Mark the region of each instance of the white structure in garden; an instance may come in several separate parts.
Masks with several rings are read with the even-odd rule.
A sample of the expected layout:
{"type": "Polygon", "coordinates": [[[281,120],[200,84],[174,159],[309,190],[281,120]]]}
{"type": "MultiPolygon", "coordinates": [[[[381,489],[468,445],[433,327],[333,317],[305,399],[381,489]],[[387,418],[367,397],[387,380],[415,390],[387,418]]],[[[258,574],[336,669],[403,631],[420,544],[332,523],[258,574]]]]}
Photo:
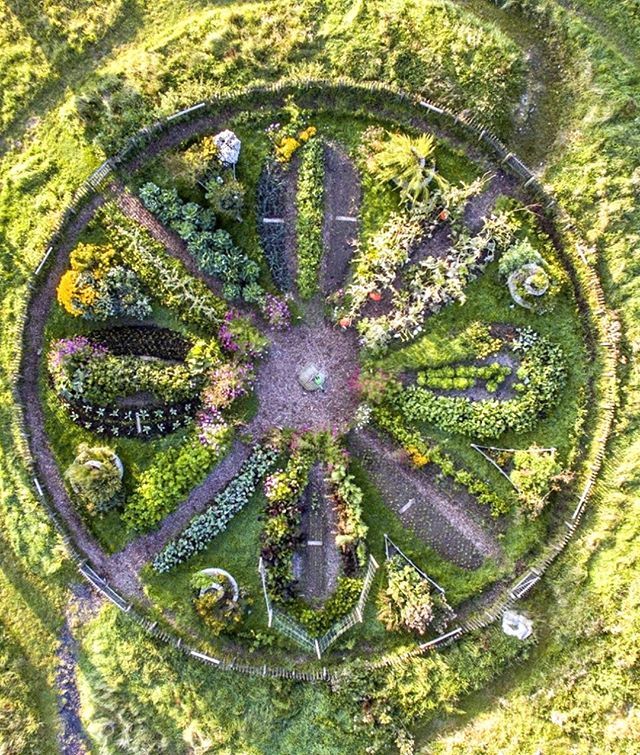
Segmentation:
{"type": "Polygon", "coordinates": [[[214,142],[218,151],[218,155],[221,162],[226,166],[235,166],[239,158],[241,147],[241,142],[234,132],[229,130],[225,130],[214,136],[214,142]]]}
{"type": "Polygon", "coordinates": [[[533,622],[523,615],[511,610],[506,610],[503,616],[502,623],[502,628],[504,633],[509,636],[513,636],[521,640],[525,640],[530,637],[533,631],[533,622]]]}

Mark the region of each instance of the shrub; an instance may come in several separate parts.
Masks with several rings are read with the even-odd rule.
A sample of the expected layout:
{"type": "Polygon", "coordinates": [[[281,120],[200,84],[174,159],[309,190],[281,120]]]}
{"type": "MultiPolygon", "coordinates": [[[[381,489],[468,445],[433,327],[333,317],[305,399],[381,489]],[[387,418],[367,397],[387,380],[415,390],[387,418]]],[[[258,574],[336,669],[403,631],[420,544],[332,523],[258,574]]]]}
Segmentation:
{"type": "Polygon", "coordinates": [[[76,457],[65,473],[65,477],[74,492],[80,498],[89,514],[104,513],[118,506],[122,501],[120,494],[122,487],[121,469],[118,463],[115,451],[111,448],[104,446],[91,447],[85,443],[78,445],[76,457]]]}
{"type": "Polygon", "coordinates": [[[208,177],[205,186],[205,197],[216,216],[220,216],[240,222],[242,218],[242,214],[244,207],[244,197],[245,191],[243,185],[229,170],[224,170],[208,177]]]}
{"type": "Polygon", "coordinates": [[[422,577],[413,566],[407,563],[399,556],[395,556],[387,562],[387,570],[388,582],[386,589],[380,595],[378,617],[389,631],[405,630],[422,635],[426,632],[433,618],[434,612],[429,582],[422,577]]]}
{"type": "Polygon", "coordinates": [[[224,531],[231,520],[248,502],[256,490],[258,483],[275,462],[278,456],[278,451],[269,447],[256,447],[241,469],[239,473],[214,500],[210,506],[201,514],[193,518],[179,536],[174,539],[157,555],[152,564],[154,570],[160,573],[169,571],[192,556],[204,549],[219,534],[224,531]]]}
{"type": "Polygon", "coordinates": [[[516,451],[513,456],[513,467],[509,475],[510,479],[517,491],[520,504],[529,517],[536,518],[541,512],[560,472],[560,467],[557,461],[555,451],[543,451],[535,447],[528,449],[516,451]]]}
{"type": "Polygon", "coordinates": [[[140,281],[134,272],[122,265],[122,260],[111,245],[100,246],[80,243],[72,253],[70,259],[70,268],[62,277],[57,290],[58,301],[68,314],[85,318],[102,320],[112,317],[132,317],[138,319],[144,319],[152,313],[148,297],[143,293],[140,281]]]}
{"type": "Polygon", "coordinates": [[[318,274],[323,248],[322,230],[324,215],[324,145],[320,140],[313,140],[303,151],[299,170],[296,200],[297,210],[298,276],[298,286],[301,297],[307,299],[314,295],[318,287],[318,274]]]}

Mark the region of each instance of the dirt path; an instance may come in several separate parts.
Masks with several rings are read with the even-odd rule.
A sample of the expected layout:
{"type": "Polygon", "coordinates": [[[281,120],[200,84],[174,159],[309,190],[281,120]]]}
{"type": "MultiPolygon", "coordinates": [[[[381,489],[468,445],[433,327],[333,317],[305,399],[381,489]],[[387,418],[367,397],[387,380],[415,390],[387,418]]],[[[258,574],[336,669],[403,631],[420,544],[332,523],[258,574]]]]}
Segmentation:
{"type": "Polygon", "coordinates": [[[500,558],[501,550],[493,534],[489,532],[487,519],[483,520],[484,513],[473,497],[465,491],[456,490],[436,481],[428,468],[419,471],[405,466],[402,461],[403,452],[392,446],[371,430],[355,432],[350,442],[355,453],[360,457],[387,504],[398,516],[403,524],[446,559],[466,569],[475,569],[481,566],[486,558],[500,558]]]}
{"type": "Polygon", "coordinates": [[[237,474],[250,453],[250,447],[236,440],[227,456],[215,466],[203,482],[192,490],[185,501],[173,512],[166,517],[158,528],[133,540],[123,550],[110,556],[108,565],[111,572],[131,570],[138,574],[143,566],[159,553],[168,542],[182,531],[192,518],[206,509],[213,499],[237,474]]]}
{"type": "Polygon", "coordinates": [[[326,144],[324,152],[324,188],[325,204],[323,230],[324,251],[320,274],[320,287],[322,292],[327,295],[340,288],[346,279],[359,231],[359,211],[362,199],[362,192],[359,175],[351,159],[336,144],[326,144]]]}
{"type": "MultiPolygon", "coordinates": [[[[25,426],[29,428],[31,449],[39,482],[48,494],[67,529],[71,531],[78,546],[92,561],[96,569],[104,573],[106,569],[107,558],[99,544],[89,532],[68,496],[45,430],[44,412],[41,404],[38,382],[41,358],[44,347],[44,329],[56,292],[57,285],[69,262],[69,255],[83,229],[104,201],[101,196],[96,196],[79,212],[71,224],[64,242],[59,249],[42,285],[36,289],[29,303],[24,334],[24,342],[18,389],[24,414],[25,426]]],[[[139,595],[139,587],[136,579],[123,574],[112,575],[114,587],[127,593],[139,595]]]]}
{"type": "Polygon", "coordinates": [[[80,699],[77,681],[78,648],[74,633],[78,627],[94,617],[102,604],[102,598],[86,584],[82,583],[71,585],[71,598],[65,611],[65,619],[59,636],[60,644],[57,652],[58,664],[55,675],[55,682],[58,693],[60,726],[59,744],[62,755],[88,755],[91,751],[89,740],[83,726],[80,715],[80,699]]]}
{"type": "Polygon", "coordinates": [[[323,320],[320,302],[312,301],[306,307],[306,317],[303,323],[287,331],[268,333],[271,340],[267,356],[259,364],[255,389],[260,399],[258,413],[248,428],[259,437],[271,427],[289,427],[301,430],[329,430],[337,428],[343,432],[358,404],[358,398],[352,388],[358,368],[357,334],[351,329],[344,331],[323,320]],[[327,377],[324,391],[306,392],[298,381],[299,372],[308,364],[326,372],[327,377]]]}
{"type": "Polygon", "coordinates": [[[341,556],[335,540],[337,528],[337,519],[336,512],[328,497],[324,477],[327,468],[318,463],[311,472],[309,485],[305,493],[302,516],[302,530],[305,537],[305,543],[301,549],[294,557],[294,574],[298,579],[298,592],[305,600],[314,605],[322,605],[335,589],[341,566],[341,556]]]}

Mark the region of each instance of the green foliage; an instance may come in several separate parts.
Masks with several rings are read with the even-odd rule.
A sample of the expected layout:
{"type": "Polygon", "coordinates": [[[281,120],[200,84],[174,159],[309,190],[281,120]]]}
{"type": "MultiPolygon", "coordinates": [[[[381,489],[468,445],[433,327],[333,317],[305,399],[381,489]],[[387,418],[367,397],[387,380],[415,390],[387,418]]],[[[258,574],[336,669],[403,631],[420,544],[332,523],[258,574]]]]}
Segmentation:
{"type": "Polygon", "coordinates": [[[379,599],[379,618],[389,631],[405,631],[414,632],[420,635],[425,634],[433,618],[434,612],[429,582],[418,573],[415,568],[406,562],[399,556],[395,556],[386,563],[387,577],[387,586],[381,593],[379,599]]]}
{"type": "Polygon", "coordinates": [[[181,502],[193,488],[205,478],[209,470],[224,454],[228,449],[232,429],[228,426],[222,436],[217,438],[217,443],[202,444],[198,438],[192,438],[178,447],[170,448],[156,456],[153,464],[140,475],[135,494],[126,500],[124,517],[129,526],[136,530],[148,530],[159,522],[181,502]]]}
{"type": "Polygon", "coordinates": [[[227,170],[215,173],[207,178],[205,192],[206,199],[216,216],[241,222],[244,206],[244,198],[245,192],[242,183],[234,176],[232,172],[227,170]]]}
{"type": "Polygon", "coordinates": [[[300,163],[296,198],[297,216],[297,238],[298,284],[299,292],[303,299],[310,298],[317,291],[319,268],[322,256],[323,246],[322,232],[324,213],[324,143],[318,138],[314,138],[303,149],[300,163]]]}
{"type": "Polygon", "coordinates": [[[76,457],[71,465],[66,470],[65,477],[76,495],[80,498],[90,514],[103,513],[117,506],[121,501],[119,494],[122,487],[122,478],[114,450],[105,446],[90,447],[86,444],[79,444],[76,457]]]}
{"type": "Polygon", "coordinates": [[[546,502],[554,482],[561,470],[556,458],[555,451],[543,451],[533,446],[532,448],[516,451],[513,456],[513,467],[509,476],[518,493],[519,500],[522,507],[529,516],[535,517],[540,514],[546,502]]]}
{"type": "Polygon", "coordinates": [[[506,431],[527,432],[533,428],[538,417],[557,402],[566,380],[566,365],[562,350],[550,341],[530,331],[522,330],[514,347],[518,346],[522,354],[522,360],[517,374],[520,381],[513,387],[520,392],[519,398],[502,401],[490,400],[473,401],[465,397],[453,397],[437,395],[423,388],[412,386],[398,393],[395,402],[408,419],[431,423],[448,432],[458,433],[485,438],[496,438],[506,431]]]}
{"type": "Polygon", "coordinates": [[[220,279],[223,284],[223,293],[228,300],[241,298],[250,303],[261,303],[264,293],[258,283],[260,271],[259,265],[236,247],[229,233],[221,229],[215,230],[215,217],[212,212],[193,202],[183,203],[175,189],[163,189],[152,183],[147,183],[140,190],[140,196],[145,206],[174,231],[185,241],[187,248],[203,271],[220,279]]]}
{"type": "Polygon", "coordinates": [[[122,266],[122,261],[116,251],[110,245],[100,246],[89,244],[79,244],[72,253],[70,259],[70,269],[63,275],[57,290],[58,301],[69,314],[89,319],[104,320],[110,317],[130,317],[143,320],[152,313],[148,297],[143,292],[139,280],[133,271],[122,266]]]}
{"type": "Polygon", "coordinates": [[[260,480],[275,462],[278,453],[270,448],[256,447],[252,454],[243,465],[239,473],[214,500],[206,511],[193,518],[184,530],[178,536],[165,546],[159,555],[155,557],[152,565],[156,572],[165,572],[170,570],[205,548],[213,538],[226,529],[230,520],[246,505],[253,494],[260,480]]]}
{"type": "Polygon", "coordinates": [[[226,304],[214,295],[203,282],[188,274],[181,262],[169,256],[161,243],[154,240],[146,230],[124,217],[114,206],[110,204],[104,215],[110,236],[129,266],[133,268],[143,282],[147,290],[153,293],[154,298],[177,315],[185,323],[207,331],[220,325],[226,311],[226,304]]]}
{"type": "Polygon", "coordinates": [[[74,401],[84,401],[103,406],[112,405],[118,399],[128,397],[140,392],[148,392],[165,402],[170,403],[194,397],[198,391],[200,382],[184,364],[176,364],[154,357],[120,356],[89,348],[80,350],[61,359],[57,358],[65,341],[52,343],[49,358],[50,371],[57,394],[74,401]]]}
{"type": "Polygon", "coordinates": [[[511,367],[495,362],[482,366],[470,365],[446,366],[418,373],[417,378],[417,384],[431,389],[452,390],[464,390],[472,387],[480,380],[485,381],[487,390],[494,393],[498,388],[511,373],[511,367]]]}
{"type": "Polygon", "coordinates": [[[293,614],[306,628],[312,636],[320,637],[332,627],[336,622],[347,614],[356,606],[363,587],[363,580],[356,578],[341,576],[338,580],[335,590],[321,608],[310,608],[300,601],[287,604],[287,611],[293,614]]]}

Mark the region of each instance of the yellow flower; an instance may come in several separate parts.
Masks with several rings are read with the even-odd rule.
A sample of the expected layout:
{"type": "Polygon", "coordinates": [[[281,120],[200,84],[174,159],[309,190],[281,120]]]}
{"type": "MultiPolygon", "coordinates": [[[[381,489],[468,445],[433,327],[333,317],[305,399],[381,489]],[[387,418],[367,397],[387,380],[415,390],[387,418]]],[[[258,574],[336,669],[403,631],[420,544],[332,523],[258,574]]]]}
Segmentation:
{"type": "Polygon", "coordinates": [[[62,277],[57,289],[57,295],[58,301],[65,311],[74,316],[82,315],[82,311],[76,306],[75,302],[77,291],[76,286],[79,273],[74,270],[68,270],[62,277]]]}
{"type": "Polygon", "coordinates": [[[419,468],[425,466],[429,462],[429,458],[423,453],[415,447],[407,447],[407,452],[414,466],[419,468]]]}
{"type": "Polygon", "coordinates": [[[302,142],[306,142],[316,134],[317,130],[315,126],[309,126],[308,128],[299,133],[298,137],[302,142]]]}
{"type": "Polygon", "coordinates": [[[299,141],[293,137],[285,137],[282,141],[276,148],[276,158],[282,162],[289,162],[294,153],[301,145],[299,141]]]}

